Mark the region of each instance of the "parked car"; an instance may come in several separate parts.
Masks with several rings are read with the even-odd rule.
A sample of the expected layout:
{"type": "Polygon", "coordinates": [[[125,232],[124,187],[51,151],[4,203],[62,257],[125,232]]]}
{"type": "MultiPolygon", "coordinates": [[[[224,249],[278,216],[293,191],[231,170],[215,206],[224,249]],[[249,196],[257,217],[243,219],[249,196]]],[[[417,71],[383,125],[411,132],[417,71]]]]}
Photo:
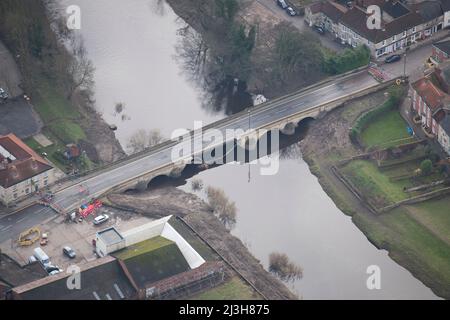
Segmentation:
{"type": "Polygon", "coordinates": [[[289,6],[288,5],[285,0],[277,0],[277,4],[283,9],[285,9],[289,6]]]}
{"type": "Polygon", "coordinates": [[[9,96],[7,92],[2,88],[0,88],[0,98],[1,100],[5,100],[9,98],[9,96]]]}
{"type": "Polygon", "coordinates": [[[297,13],[292,7],[288,7],[287,6],[286,11],[290,16],[296,16],[297,14],[297,13]]]}
{"type": "Polygon", "coordinates": [[[71,248],[67,246],[66,246],[64,247],[63,248],[63,254],[70,258],[71,259],[75,258],[76,256],[76,255],[75,251],[71,248]]]}
{"type": "Polygon", "coordinates": [[[394,55],[387,57],[385,60],[386,63],[393,63],[398,61],[401,60],[401,56],[399,55],[394,55]]]}
{"type": "Polygon", "coordinates": [[[94,222],[92,222],[96,225],[102,224],[102,223],[106,222],[109,218],[110,217],[106,214],[101,214],[103,215],[100,215],[95,218],[94,217],[94,222]]]}
{"type": "Polygon", "coordinates": [[[59,273],[63,271],[63,269],[62,269],[57,266],[52,265],[48,265],[45,269],[49,275],[54,275],[59,273]]]}
{"type": "Polygon", "coordinates": [[[325,30],[324,29],[322,26],[319,26],[315,25],[314,28],[315,31],[322,35],[324,35],[325,34],[325,30]]]}

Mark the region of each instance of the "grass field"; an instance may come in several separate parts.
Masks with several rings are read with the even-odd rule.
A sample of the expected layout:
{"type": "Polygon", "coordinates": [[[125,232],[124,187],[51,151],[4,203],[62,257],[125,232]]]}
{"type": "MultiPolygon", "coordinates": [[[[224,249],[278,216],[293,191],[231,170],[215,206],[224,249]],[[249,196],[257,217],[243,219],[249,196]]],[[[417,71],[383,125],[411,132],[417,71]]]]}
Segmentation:
{"type": "Polygon", "coordinates": [[[361,139],[364,145],[368,148],[376,146],[380,146],[385,148],[403,143],[412,142],[411,138],[407,131],[407,123],[403,119],[397,110],[392,110],[379,117],[366,128],[363,131],[361,135],[361,139]]]}
{"type": "Polygon", "coordinates": [[[408,206],[408,210],[411,216],[427,228],[432,232],[445,241],[450,245],[450,197],[444,197],[444,198],[427,201],[413,206],[408,206]]]}
{"type": "Polygon", "coordinates": [[[236,276],[226,282],[216,287],[194,296],[189,299],[191,300],[260,300],[261,298],[255,291],[242,280],[236,276]]]}

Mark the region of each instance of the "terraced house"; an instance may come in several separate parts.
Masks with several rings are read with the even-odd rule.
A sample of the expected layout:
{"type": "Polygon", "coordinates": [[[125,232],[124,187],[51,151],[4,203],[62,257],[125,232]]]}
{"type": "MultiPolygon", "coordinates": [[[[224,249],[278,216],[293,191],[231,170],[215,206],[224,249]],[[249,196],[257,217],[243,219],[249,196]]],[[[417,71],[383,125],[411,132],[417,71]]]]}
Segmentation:
{"type": "Polygon", "coordinates": [[[321,26],[327,31],[331,33],[344,44],[354,47],[361,45],[365,45],[370,49],[372,56],[376,58],[402,50],[407,47],[432,36],[440,31],[450,23],[450,0],[407,1],[363,0],[350,1],[342,0],[328,0],[315,3],[305,10],[305,19],[310,26],[316,25],[321,26]],[[381,12],[380,23],[380,28],[368,28],[368,21],[369,17],[368,8],[371,4],[379,7],[381,12]]]}
{"type": "Polygon", "coordinates": [[[0,136],[0,202],[7,206],[24,197],[41,189],[53,183],[55,179],[54,172],[54,168],[45,160],[25,144],[17,137],[13,133],[5,136],[0,136]]]}
{"type": "Polygon", "coordinates": [[[433,72],[426,76],[411,84],[410,91],[410,96],[412,100],[411,108],[417,122],[420,121],[425,131],[431,136],[435,137],[446,153],[450,155],[450,66],[448,62],[436,68],[433,72]]]}

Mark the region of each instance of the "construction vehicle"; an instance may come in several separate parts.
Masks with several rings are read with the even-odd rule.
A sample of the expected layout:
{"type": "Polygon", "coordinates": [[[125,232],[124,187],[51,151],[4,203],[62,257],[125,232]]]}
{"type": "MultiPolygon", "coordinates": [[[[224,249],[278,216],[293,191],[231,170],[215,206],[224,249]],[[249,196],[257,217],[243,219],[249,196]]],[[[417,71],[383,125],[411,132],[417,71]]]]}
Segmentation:
{"type": "Polygon", "coordinates": [[[33,244],[41,238],[41,232],[39,228],[38,227],[34,227],[25,231],[19,235],[19,238],[18,242],[20,246],[29,246],[33,244]]]}

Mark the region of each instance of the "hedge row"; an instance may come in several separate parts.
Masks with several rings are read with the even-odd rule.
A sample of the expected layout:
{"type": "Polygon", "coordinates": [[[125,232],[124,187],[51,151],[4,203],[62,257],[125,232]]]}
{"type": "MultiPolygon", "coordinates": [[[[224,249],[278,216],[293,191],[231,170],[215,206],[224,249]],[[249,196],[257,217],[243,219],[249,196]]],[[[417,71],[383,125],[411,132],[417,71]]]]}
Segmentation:
{"type": "Polygon", "coordinates": [[[397,100],[393,98],[390,98],[380,106],[361,115],[355,122],[353,126],[350,131],[350,137],[353,141],[357,141],[362,132],[368,125],[371,122],[379,116],[393,109],[397,106],[397,100]]]}

